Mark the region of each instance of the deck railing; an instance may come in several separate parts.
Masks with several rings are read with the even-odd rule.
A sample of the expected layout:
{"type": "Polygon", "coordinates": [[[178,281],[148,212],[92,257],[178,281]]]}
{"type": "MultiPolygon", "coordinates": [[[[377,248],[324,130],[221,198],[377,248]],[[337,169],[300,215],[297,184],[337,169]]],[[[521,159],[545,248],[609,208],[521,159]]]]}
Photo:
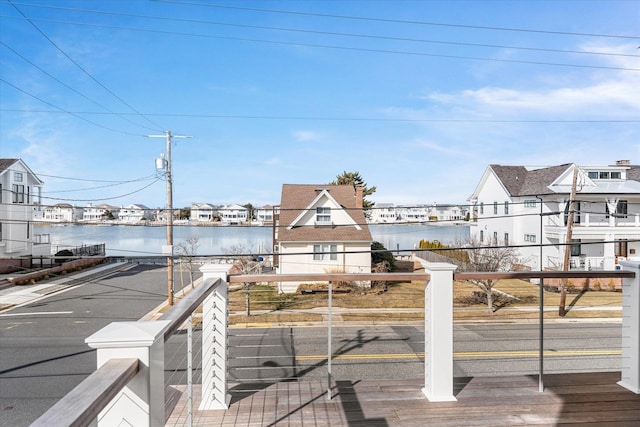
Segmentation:
{"type": "MultiPolygon", "coordinates": [[[[453,281],[474,278],[511,279],[540,279],[540,291],[542,297],[543,279],[584,277],[584,272],[533,271],[525,272],[486,273],[470,272],[454,274],[455,265],[423,261],[424,273],[280,275],[254,275],[228,276],[229,264],[211,264],[202,267],[203,283],[156,321],[114,322],[85,340],[90,346],[97,349],[98,370],[39,418],[34,425],[88,425],[96,418],[98,425],[136,425],[163,426],[165,422],[164,343],[186,320],[189,325],[191,315],[199,305],[203,304],[202,323],[202,399],[199,409],[227,409],[229,404],[227,377],[227,283],[301,281],[320,281],[329,283],[328,312],[327,380],[330,399],[332,387],[331,361],[332,357],[331,340],[332,281],[378,281],[419,280],[425,282],[425,328],[424,394],[431,401],[454,401],[453,376],[453,281]],[[52,421],[65,419],[58,423],[52,421]]],[[[623,306],[622,379],[618,384],[640,395],[640,263],[622,261],[622,270],[589,272],[590,278],[614,277],[623,279],[623,306]]],[[[543,390],[543,303],[541,298],[540,331],[540,389],[543,390]]]]}

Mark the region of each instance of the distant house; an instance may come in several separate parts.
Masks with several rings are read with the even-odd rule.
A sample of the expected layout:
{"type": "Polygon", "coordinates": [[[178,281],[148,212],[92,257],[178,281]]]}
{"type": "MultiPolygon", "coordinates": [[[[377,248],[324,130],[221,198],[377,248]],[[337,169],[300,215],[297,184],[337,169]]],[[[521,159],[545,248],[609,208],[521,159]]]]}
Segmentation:
{"type": "Polygon", "coordinates": [[[83,208],[66,203],[58,203],[58,204],[47,206],[42,209],[42,220],[46,222],[59,223],[73,223],[81,219],[83,215],[83,208]]]}
{"type": "Polygon", "coordinates": [[[88,206],[84,207],[82,217],[82,222],[101,222],[109,219],[108,217],[110,213],[112,217],[111,219],[117,219],[120,208],[111,205],[105,204],[99,204],[95,206],[89,204],[88,206]]]}
{"type": "Polygon", "coordinates": [[[226,205],[219,209],[219,213],[222,223],[230,225],[238,225],[248,221],[249,216],[249,212],[247,208],[236,204],[226,205]]]}
{"type": "Polygon", "coordinates": [[[581,166],[566,164],[546,167],[489,165],[469,199],[473,206],[470,235],[480,242],[495,242],[518,246],[525,264],[534,269],[563,269],[565,244],[571,244],[570,268],[586,270],[613,270],[620,259],[640,260],[640,166],[631,165],[629,161],[619,161],[613,166],[581,166]],[[574,166],[578,170],[571,242],[567,242],[570,199],[573,182],[574,166]]]}
{"type": "Polygon", "coordinates": [[[152,210],[144,205],[140,204],[132,204],[125,207],[120,208],[118,215],[118,222],[126,224],[135,224],[143,221],[153,219],[152,210]]]}
{"type": "MultiPolygon", "coordinates": [[[[278,274],[326,273],[330,272],[371,273],[371,247],[372,239],[362,207],[362,189],[347,185],[302,185],[284,184],[282,190],[281,203],[279,207],[279,214],[274,223],[274,251],[278,274]]],[[[301,282],[281,282],[280,292],[295,292],[301,282]]]]}
{"type": "Polygon", "coordinates": [[[46,252],[38,252],[34,246],[34,241],[41,241],[40,236],[34,234],[33,219],[40,215],[42,186],[44,184],[21,159],[1,158],[0,163],[0,273],[8,272],[20,267],[18,258],[33,255],[49,255],[49,248],[47,244],[46,252]]]}
{"type": "Polygon", "coordinates": [[[218,216],[218,208],[215,206],[208,203],[192,203],[191,208],[191,214],[190,219],[194,222],[210,222],[214,220],[214,218],[218,216]]]}
{"type": "Polygon", "coordinates": [[[374,224],[381,223],[394,223],[398,222],[400,218],[395,205],[391,203],[376,203],[375,207],[370,210],[370,215],[369,222],[374,224]]]}
{"type": "Polygon", "coordinates": [[[255,221],[262,225],[269,225],[273,224],[274,211],[274,207],[270,205],[265,205],[260,207],[255,210],[255,221]]]}

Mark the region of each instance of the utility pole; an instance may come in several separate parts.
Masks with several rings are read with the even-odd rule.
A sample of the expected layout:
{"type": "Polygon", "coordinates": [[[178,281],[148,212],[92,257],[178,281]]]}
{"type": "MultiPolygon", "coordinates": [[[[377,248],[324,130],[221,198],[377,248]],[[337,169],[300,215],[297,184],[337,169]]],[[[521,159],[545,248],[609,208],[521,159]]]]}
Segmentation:
{"type": "Polygon", "coordinates": [[[191,138],[191,136],[178,136],[172,135],[170,130],[166,130],[164,135],[150,135],[147,137],[162,137],[166,138],[166,157],[164,162],[166,183],[166,205],[167,217],[166,240],[167,266],[167,304],[171,307],[174,303],[174,273],[173,256],[174,252],[173,243],[173,202],[171,149],[172,138],[191,138]]]}
{"type": "MultiPolygon", "coordinates": [[[[567,228],[567,232],[565,242],[565,251],[564,256],[563,271],[569,271],[572,235],[572,231],[574,219],[576,192],[578,172],[578,167],[574,164],[573,176],[571,192],[568,209],[567,228]]],[[[563,278],[561,281],[561,290],[559,306],[559,316],[563,318],[566,314],[566,289],[567,279],[563,278]]]]}

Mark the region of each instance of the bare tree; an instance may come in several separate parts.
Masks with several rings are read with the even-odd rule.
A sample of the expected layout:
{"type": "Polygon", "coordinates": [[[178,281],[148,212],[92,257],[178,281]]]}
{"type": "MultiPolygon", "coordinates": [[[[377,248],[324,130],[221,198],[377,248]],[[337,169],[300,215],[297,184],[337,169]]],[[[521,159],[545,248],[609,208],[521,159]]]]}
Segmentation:
{"type": "MultiPolygon", "coordinates": [[[[451,262],[458,265],[458,271],[465,272],[488,272],[511,271],[515,265],[522,262],[517,250],[495,240],[489,244],[482,243],[472,237],[464,247],[464,252],[455,251],[456,256],[451,258],[451,262]],[[460,256],[463,252],[466,256],[460,256]]],[[[469,279],[468,281],[482,290],[486,296],[488,312],[492,314],[494,312],[493,295],[496,290],[493,289],[498,279],[483,278],[485,279],[469,279]]],[[[498,292],[502,295],[512,297],[506,293],[498,292]]]]}
{"type": "Polygon", "coordinates": [[[176,252],[180,257],[181,266],[184,262],[187,266],[189,274],[191,287],[193,290],[194,286],[194,257],[197,253],[199,245],[199,239],[196,237],[190,237],[185,241],[178,243],[175,248],[176,252]]]}
{"type": "MultiPolygon", "coordinates": [[[[239,245],[234,245],[228,248],[223,248],[223,250],[227,255],[231,255],[235,266],[240,274],[254,274],[260,272],[263,263],[260,258],[251,254],[251,247],[248,247],[243,244],[237,244],[239,245]]],[[[245,293],[247,316],[251,315],[250,297],[251,287],[256,284],[253,282],[244,282],[243,286],[245,293]]]]}

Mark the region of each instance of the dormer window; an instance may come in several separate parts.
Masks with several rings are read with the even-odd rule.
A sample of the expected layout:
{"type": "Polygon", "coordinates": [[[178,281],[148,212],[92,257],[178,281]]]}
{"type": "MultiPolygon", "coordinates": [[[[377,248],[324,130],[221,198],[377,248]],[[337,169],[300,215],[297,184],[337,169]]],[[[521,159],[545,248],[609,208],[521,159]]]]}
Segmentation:
{"type": "Polygon", "coordinates": [[[591,179],[598,180],[617,180],[622,179],[622,175],[620,171],[589,171],[587,176],[591,179]]]}
{"type": "Polygon", "coordinates": [[[321,224],[330,224],[331,222],[331,209],[328,207],[317,207],[316,210],[316,223],[321,224]]]}

